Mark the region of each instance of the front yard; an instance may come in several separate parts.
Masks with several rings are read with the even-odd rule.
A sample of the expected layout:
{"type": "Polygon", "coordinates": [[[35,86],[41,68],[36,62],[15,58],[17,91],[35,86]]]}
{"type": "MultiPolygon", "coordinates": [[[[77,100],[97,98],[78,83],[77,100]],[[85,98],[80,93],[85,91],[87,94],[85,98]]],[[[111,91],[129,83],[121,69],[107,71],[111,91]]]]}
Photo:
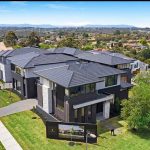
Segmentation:
{"type": "MultiPolygon", "coordinates": [[[[77,143],[73,146],[69,146],[68,141],[56,140],[46,139],[45,130],[45,126],[40,117],[33,112],[31,111],[27,111],[15,114],[14,114],[0,119],[5,125],[15,138],[22,147],[24,150],[28,149],[37,150],[78,150],[76,149],[84,150],[85,148],[85,144],[83,143],[77,143]],[[32,117],[37,117],[33,120],[32,117]]],[[[131,132],[127,130],[127,124],[123,121],[121,120],[117,117],[110,119],[109,120],[99,124],[99,132],[101,133],[98,138],[98,143],[96,144],[89,144],[88,146],[89,150],[141,150],[146,150],[150,149],[150,130],[147,130],[139,131],[136,133],[131,132]],[[112,124],[117,128],[115,131],[116,136],[111,136],[110,133],[106,127],[107,124],[112,124]]]]}
{"type": "Polygon", "coordinates": [[[3,107],[4,107],[10,104],[18,101],[22,99],[19,97],[19,96],[12,92],[11,91],[11,94],[9,90],[0,90],[0,108],[3,107]]]}

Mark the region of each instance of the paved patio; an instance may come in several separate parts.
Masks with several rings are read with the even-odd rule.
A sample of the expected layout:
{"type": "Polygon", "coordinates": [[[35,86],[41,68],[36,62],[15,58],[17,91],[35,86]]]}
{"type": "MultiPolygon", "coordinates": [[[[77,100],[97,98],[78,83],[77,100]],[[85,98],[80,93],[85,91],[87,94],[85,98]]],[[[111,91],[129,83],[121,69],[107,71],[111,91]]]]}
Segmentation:
{"type": "Polygon", "coordinates": [[[1,121],[0,122],[0,140],[3,145],[4,146],[6,150],[22,150],[21,146],[20,146],[14,138],[7,129],[1,121]]]}

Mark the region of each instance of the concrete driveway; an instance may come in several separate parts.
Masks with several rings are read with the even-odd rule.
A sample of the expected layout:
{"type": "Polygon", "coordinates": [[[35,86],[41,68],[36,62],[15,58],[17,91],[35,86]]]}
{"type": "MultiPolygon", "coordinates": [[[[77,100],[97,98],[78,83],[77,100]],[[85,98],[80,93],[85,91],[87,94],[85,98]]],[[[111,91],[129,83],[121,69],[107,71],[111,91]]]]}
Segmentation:
{"type": "Polygon", "coordinates": [[[9,105],[5,107],[0,108],[0,117],[6,116],[12,114],[28,110],[30,110],[37,105],[37,100],[35,99],[25,99],[27,100],[23,100],[9,105]]]}

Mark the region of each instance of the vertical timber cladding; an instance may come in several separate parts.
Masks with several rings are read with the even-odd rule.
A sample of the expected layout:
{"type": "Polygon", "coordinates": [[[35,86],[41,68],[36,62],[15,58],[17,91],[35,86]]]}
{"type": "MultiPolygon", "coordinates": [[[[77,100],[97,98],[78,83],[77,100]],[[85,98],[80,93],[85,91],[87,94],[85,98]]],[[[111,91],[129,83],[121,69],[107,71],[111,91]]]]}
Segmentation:
{"type": "Polygon", "coordinates": [[[46,137],[52,139],[67,140],[78,141],[82,142],[86,142],[86,133],[91,133],[95,135],[96,135],[96,138],[91,138],[93,137],[88,136],[88,143],[95,143],[97,142],[97,126],[96,124],[82,123],[72,123],[56,122],[46,121],[46,137]]]}

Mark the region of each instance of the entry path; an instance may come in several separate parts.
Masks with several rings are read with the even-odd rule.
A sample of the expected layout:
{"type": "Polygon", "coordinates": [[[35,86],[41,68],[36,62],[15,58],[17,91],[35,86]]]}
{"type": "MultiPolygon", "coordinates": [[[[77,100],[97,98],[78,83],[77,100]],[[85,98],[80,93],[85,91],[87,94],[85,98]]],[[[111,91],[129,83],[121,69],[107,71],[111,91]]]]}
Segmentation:
{"type": "Polygon", "coordinates": [[[28,110],[31,110],[34,106],[35,108],[37,104],[37,100],[35,99],[25,99],[27,100],[22,100],[18,102],[11,104],[5,107],[0,108],[0,117],[6,116],[12,114],[28,110]]]}
{"type": "Polygon", "coordinates": [[[0,122],[0,140],[6,150],[22,150],[21,146],[20,146],[14,138],[7,129],[1,121],[0,122]]]}

